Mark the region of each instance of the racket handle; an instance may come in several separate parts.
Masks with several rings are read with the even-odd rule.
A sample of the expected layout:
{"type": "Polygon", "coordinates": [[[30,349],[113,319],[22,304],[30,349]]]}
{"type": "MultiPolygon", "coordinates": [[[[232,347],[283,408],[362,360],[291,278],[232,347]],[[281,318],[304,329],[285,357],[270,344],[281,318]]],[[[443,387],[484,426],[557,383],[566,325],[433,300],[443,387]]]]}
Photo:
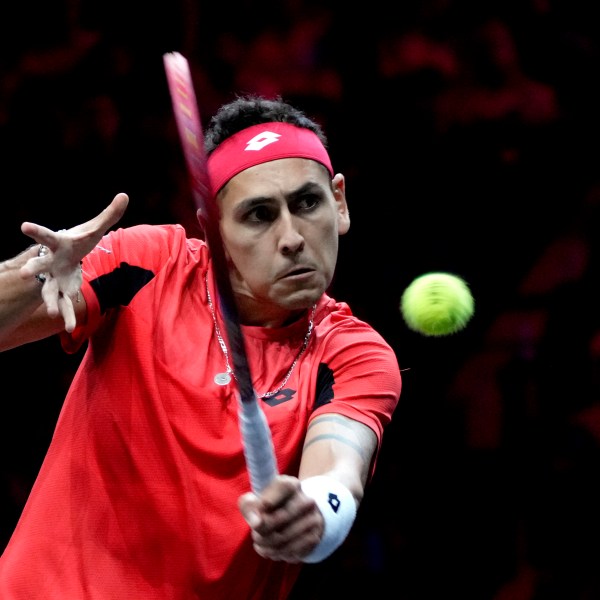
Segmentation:
{"type": "Polygon", "coordinates": [[[268,485],[277,474],[277,467],[270,429],[263,411],[259,404],[259,400],[253,401],[240,401],[239,416],[241,435],[252,490],[258,494],[268,485]]]}

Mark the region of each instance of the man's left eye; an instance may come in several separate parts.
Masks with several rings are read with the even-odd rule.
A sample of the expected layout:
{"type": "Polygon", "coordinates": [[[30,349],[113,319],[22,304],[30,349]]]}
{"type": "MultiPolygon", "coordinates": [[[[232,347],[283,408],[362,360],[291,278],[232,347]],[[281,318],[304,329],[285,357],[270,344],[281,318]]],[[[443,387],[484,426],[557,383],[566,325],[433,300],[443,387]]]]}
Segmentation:
{"type": "Polygon", "coordinates": [[[297,208],[301,210],[308,210],[313,208],[319,203],[320,199],[319,197],[314,195],[306,196],[299,199],[296,204],[297,208]]]}

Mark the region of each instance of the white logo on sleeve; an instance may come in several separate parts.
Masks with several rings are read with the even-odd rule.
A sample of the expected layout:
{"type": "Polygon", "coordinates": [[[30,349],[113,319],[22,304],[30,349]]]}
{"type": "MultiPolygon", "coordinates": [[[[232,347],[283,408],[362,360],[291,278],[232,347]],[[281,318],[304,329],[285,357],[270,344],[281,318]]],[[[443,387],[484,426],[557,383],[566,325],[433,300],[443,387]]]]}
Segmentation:
{"type": "Polygon", "coordinates": [[[245,151],[251,150],[256,151],[263,149],[267,145],[277,142],[282,135],[272,132],[268,131],[264,131],[257,135],[247,142],[246,146],[245,151]]]}

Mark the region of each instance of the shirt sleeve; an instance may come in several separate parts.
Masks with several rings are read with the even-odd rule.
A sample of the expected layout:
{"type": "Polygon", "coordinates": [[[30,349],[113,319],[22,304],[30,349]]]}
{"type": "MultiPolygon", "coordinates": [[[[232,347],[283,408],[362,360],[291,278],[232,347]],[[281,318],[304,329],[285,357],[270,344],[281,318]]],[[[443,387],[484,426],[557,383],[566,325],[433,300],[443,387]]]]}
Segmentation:
{"type": "Polygon", "coordinates": [[[89,337],[97,330],[112,311],[127,303],[135,293],[165,265],[181,246],[187,243],[184,227],[178,225],[139,225],[127,228],[121,228],[107,233],[93,250],[83,259],[82,266],[83,281],[81,291],[86,304],[86,321],[78,325],[72,333],[62,332],[60,338],[63,349],[68,353],[75,353],[89,337]]]}
{"type": "Polygon", "coordinates": [[[388,425],[399,402],[402,385],[401,372],[395,352],[380,334],[367,324],[348,315],[337,315],[328,328],[327,338],[321,364],[327,366],[328,376],[332,379],[330,396],[324,399],[317,399],[317,406],[311,418],[326,413],[340,414],[364,424],[373,430],[378,439],[378,452],[380,448],[384,429],[388,425]]]}

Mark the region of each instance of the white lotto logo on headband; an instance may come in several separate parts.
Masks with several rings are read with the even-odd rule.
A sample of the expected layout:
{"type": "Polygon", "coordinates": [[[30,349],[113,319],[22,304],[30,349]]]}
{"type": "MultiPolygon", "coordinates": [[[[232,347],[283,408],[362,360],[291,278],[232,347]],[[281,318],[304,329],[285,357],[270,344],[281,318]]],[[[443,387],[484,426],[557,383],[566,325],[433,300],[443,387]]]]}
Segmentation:
{"type": "Polygon", "coordinates": [[[265,131],[255,136],[246,144],[245,151],[251,150],[252,151],[257,151],[262,149],[268,145],[277,142],[282,135],[269,131],[265,131]]]}

